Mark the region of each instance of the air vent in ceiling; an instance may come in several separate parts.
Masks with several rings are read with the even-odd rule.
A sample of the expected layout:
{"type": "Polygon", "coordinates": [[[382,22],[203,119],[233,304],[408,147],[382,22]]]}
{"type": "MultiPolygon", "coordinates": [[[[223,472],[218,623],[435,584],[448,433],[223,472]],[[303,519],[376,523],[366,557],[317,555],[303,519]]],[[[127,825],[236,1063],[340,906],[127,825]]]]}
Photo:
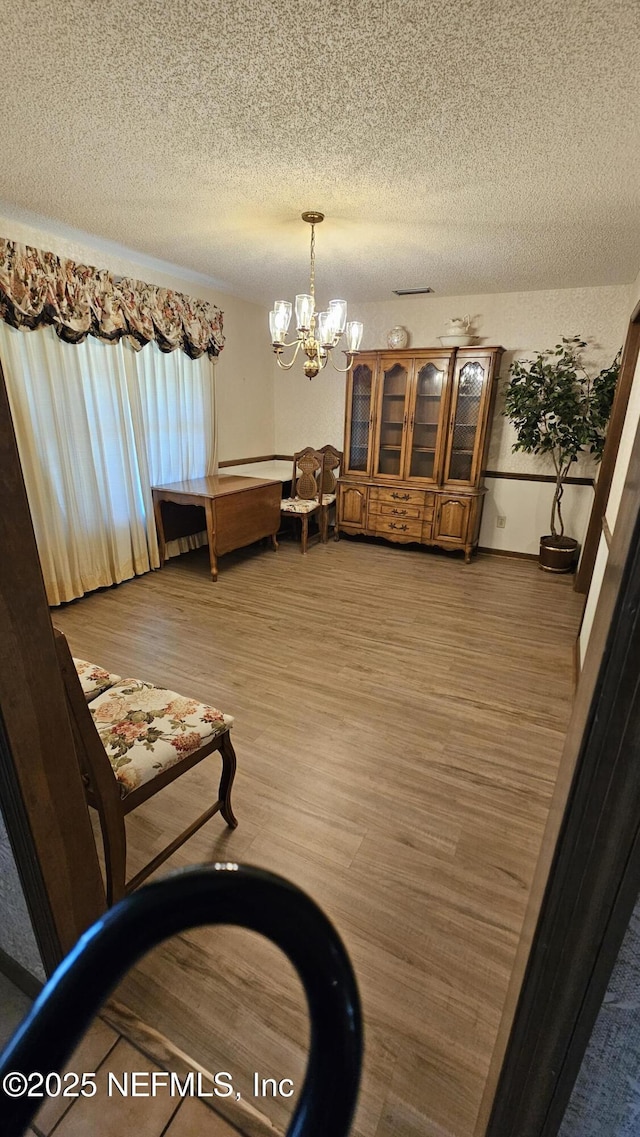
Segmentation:
{"type": "Polygon", "coordinates": [[[394,294],[399,296],[410,295],[415,295],[432,294],[434,290],[429,287],[420,287],[416,288],[410,288],[393,290],[394,294]]]}

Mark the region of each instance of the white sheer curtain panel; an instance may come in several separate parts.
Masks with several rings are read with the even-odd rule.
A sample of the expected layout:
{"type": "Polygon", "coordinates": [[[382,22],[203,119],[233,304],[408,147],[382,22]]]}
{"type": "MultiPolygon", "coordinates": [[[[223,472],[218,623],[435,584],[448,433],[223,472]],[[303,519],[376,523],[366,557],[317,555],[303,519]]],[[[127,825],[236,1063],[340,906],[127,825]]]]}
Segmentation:
{"type": "Polygon", "coordinates": [[[215,466],[212,362],[205,356],[194,362],[178,351],[165,355],[152,343],[136,354],[126,343],[104,344],[92,337],[77,346],[61,342],[51,327],[32,332],[17,331],[0,320],[0,352],[48,598],[52,606],[73,599],[90,590],[122,581],[159,565],[151,495],[152,483],[203,475],[215,466]]]}
{"type": "MultiPolygon", "coordinates": [[[[154,342],[140,352],[126,351],[127,363],[133,370],[140,394],[151,485],[158,485],[217,473],[217,442],[215,406],[215,363],[204,356],[195,362],[179,350],[164,355],[154,342]]],[[[169,557],[206,543],[207,535],[205,530],[196,535],[168,542],[166,552],[169,557]]]]}

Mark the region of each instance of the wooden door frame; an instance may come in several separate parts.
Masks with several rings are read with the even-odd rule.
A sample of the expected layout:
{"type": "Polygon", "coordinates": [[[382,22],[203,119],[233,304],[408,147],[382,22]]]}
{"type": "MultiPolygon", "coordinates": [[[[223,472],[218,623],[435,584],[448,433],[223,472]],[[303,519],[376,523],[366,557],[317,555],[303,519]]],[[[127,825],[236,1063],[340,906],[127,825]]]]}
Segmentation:
{"type": "Polygon", "coordinates": [[[0,485],[3,491],[0,524],[0,640],[4,648],[0,656],[0,801],[9,839],[45,971],[50,973],[87,927],[105,910],[105,898],[97,854],[76,756],[60,671],[58,666],[52,626],[2,370],[0,364],[0,485]]]}
{"type": "Polygon", "coordinates": [[[576,575],[574,585],[576,591],[586,594],[590,586],[611,484],[618,454],[621,437],[640,347],[640,301],[632,314],[623,350],[619,375],[601,463],[595,489],[595,495],[582,554],[576,575]]]}
{"type": "MultiPolygon", "coordinates": [[[[527,915],[520,954],[524,975],[502,1064],[497,1052],[492,1069],[501,1067],[495,1095],[490,1077],[476,1132],[491,1137],[556,1137],[640,889],[640,493],[640,429],[636,436],[599,599],[562,758],[559,775],[527,915]],[[526,947],[527,921],[533,922],[531,948],[526,947]]],[[[514,967],[513,990],[523,977],[514,967]]],[[[631,349],[637,341],[634,328],[631,349]]]]}

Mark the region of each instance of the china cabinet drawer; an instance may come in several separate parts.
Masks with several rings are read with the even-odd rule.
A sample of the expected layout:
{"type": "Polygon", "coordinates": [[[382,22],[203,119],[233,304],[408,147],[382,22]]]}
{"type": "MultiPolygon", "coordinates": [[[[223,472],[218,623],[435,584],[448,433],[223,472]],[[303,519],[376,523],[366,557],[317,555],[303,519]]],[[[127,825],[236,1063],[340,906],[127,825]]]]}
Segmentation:
{"type": "Polygon", "coordinates": [[[413,521],[407,521],[400,519],[391,519],[378,516],[374,518],[375,522],[375,531],[376,535],[383,536],[400,537],[420,540],[423,528],[423,524],[421,520],[413,521]]]}
{"type": "Polygon", "coordinates": [[[425,503],[425,496],[433,497],[433,495],[425,495],[425,491],[408,490],[399,488],[395,489],[388,487],[373,487],[370,492],[370,502],[374,501],[387,504],[394,504],[399,506],[414,505],[423,506],[425,503]]]}
{"type": "Polygon", "coordinates": [[[393,504],[377,501],[371,501],[369,508],[370,515],[377,515],[391,519],[396,518],[416,520],[423,518],[423,509],[418,505],[393,504]]]}

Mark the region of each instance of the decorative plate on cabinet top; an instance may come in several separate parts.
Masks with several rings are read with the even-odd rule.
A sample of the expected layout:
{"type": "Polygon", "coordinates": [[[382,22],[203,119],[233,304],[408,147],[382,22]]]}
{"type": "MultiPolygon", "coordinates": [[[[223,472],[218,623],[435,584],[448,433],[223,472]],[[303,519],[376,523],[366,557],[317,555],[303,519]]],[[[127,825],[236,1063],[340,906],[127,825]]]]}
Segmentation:
{"type": "Polygon", "coordinates": [[[473,335],[450,335],[448,336],[439,337],[442,346],[446,347],[465,346],[470,346],[475,344],[477,337],[473,335]]]}

